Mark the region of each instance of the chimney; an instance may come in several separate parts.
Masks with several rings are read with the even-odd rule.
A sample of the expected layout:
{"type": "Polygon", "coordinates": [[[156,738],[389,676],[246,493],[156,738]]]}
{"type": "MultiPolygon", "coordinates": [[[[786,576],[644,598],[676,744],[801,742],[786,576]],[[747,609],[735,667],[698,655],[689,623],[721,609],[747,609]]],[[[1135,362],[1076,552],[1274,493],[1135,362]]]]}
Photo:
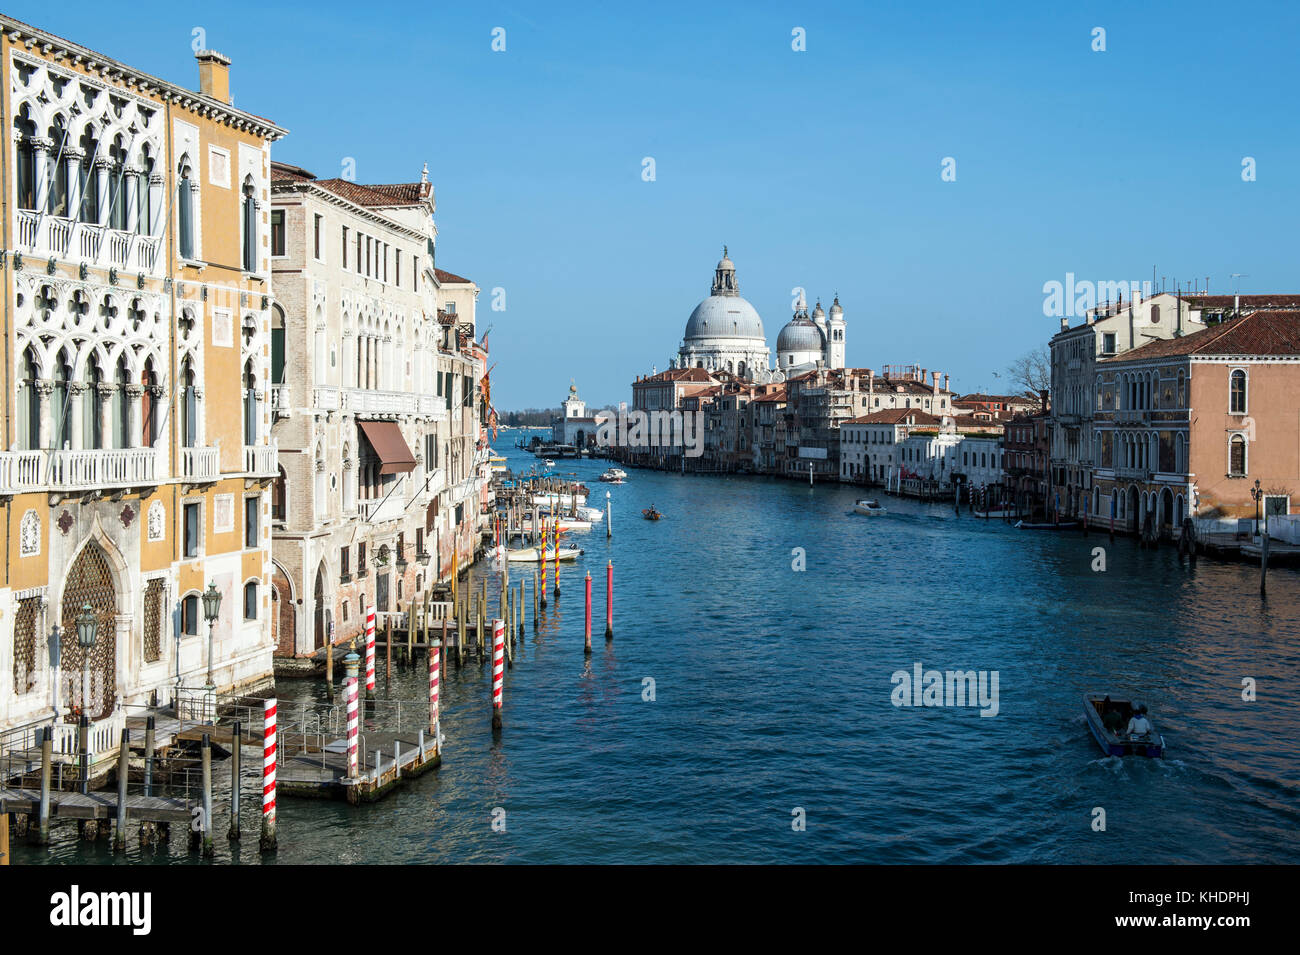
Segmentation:
{"type": "Polygon", "coordinates": [[[874,370],[868,369],[867,373],[868,379],[868,394],[870,395],[874,393],[874,370]]]}
{"type": "Polygon", "coordinates": [[[938,397],[939,389],[939,383],[940,373],[936,371],[932,373],[932,395],[936,398],[938,397]]]}
{"type": "Polygon", "coordinates": [[[943,377],[944,379],[944,391],[949,391],[949,382],[950,378],[949,374],[945,373],[943,377]]]}
{"type": "Polygon", "coordinates": [[[1239,294],[1234,294],[1234,317],[1238,314],[1240,309],[1239,302],[1239,294]]]}
{"type": "Polygon", "coordinates": [[[231,103],[229,76],[230,59],[213,50],[200,50],[195,55],[199,63],[200,92],[227,104],[231,103]]]}

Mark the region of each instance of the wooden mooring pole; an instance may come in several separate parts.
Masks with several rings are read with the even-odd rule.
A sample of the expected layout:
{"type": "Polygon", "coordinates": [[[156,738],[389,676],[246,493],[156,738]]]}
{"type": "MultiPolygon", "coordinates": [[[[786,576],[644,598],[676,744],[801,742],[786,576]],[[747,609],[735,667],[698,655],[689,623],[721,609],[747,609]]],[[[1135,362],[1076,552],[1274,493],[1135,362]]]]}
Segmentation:
{"type": "Polygon", "coordinates": [[[584,579],[585,589],[584,637],[584,655],[590,656],[592,651],[591,644],[592,595],[591,588],[591,574],[587,572],[584,579]]]}
{"type": "Polygon", "coordinates": [[[212,835],[212,787],[211,764],[211,742],[208,734],[204,732],[201,742],[202,815],[201,824],[201,851],[203,856],[212,856],[214,852],[214,845],[212,835]]]}
{"type": "Polygon", "coordinates": [[[116,825],[113,841],[114,852],[124,850],[126,845],[127,805],[127,793],[129,777],[129,729],[123,728],[121,732],[118,767],[118,799],[116,825]]]}
{"type": "Polygon", "coordinates": [[[613,639],[613,630],[612,623],[613,615],[612,611],[613,607],[613,573],[612,560],[607,561],[606,614],[606,621],[605,638],[608,642],[613,639]]]}
{"type": "Polygon", "coordinates": [[[240,721],[233,722],[231,758],[230,826],[227,834],[229,841],[240,841],[241,766],[242,728],[240,721]]]}
{"type": "Polygon", "coordinates": [[[40,743],[41,749],[41,791],[39,808],[38,843],[43,845],[49,843],[51,801],[50,797],[52,774],[52,728],[47,727],[43,730],[40,743]]]}

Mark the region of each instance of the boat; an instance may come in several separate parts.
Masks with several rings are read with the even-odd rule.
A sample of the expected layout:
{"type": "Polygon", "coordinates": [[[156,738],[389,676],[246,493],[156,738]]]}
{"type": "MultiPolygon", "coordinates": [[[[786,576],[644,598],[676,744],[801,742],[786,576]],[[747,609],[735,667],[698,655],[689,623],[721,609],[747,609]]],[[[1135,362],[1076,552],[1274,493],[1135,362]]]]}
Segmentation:
{"type": "Polygon", "coordinates": [[[663,514],[652,506],[651,507],[643,509],[642,514],[646,520],[657,521],[661,519],[662,515],[663,514]]]}
{"type": "Polygon", "coordinates": [[[548,459],[544,459],[544,466],[550,468],[555,466],[554,460],[548,459]]]}
{"type": "Polygon", "coordinates": [[[970,512],[972,516],[983,519],[998,518],[998,519],[1015,516],[1016,512],[1011,509],[1001,509],[995,508],[987,510],[972,509],[970,512]]]}
{"type": "MultiPolygon", "coordinates": [[[[548,546],[545,550],[544,560],[549,561],[557,559],[561,561],[573,561],[584,552],[580,547],[562,546],[558,549],[558,554],[553,548],[548,546]]],[[[539,561],[538,547],[525,547],[507,551],[507,559],[512,562],[531,562],[535,563],[539,561]]]]}
{"type": "MultiPolygon", "coordinates": [[[[1123,756],[1134,755],[1152,758],[1164,758],[1166,745],[1163,735],[1158,733],[1152,721],[1151,732],[1140,737],[1128,735],[1122,732],[1116,734],[1104,726],[1102,715],[1107,696],[1100,694],[1089,694],[1084,697],[1086,719],[1091,733],[1104,753],[1110,756],[1123,756]]],[[[1120,712],[1122,725],[1126,727],[1134,711],[1132,701],[1110,696],[1110,704],[1120,712]]]]}
{"type": "Polygon", "coordinates": [[[1030,530],[1065,530],[1076,529],[1079,525],[1073,521],[1068,521],[1056,523],[1046,522],[1037,523],[1020,520],[1014,526],[1019,529],[1030,530]]]}
{"type": "MultiPolygon", "coordinates": [[[[589,531],[592,525],[589,520],[561,516],[558,520],[561,532],[573,530],[578,531],[589,531]]],[[[543,517],[541,522],[548,531],[554,529],[556,517],[543,517]]],[[[531,521],[525,521],[520,529],[531,534],[532,528],[531,521]]]]}
{"type": "MultiPolygon", "coordinates": [[[[544,507],[553,507],[558,505],[561,510],[568,510],[574,503],[573,495],[566,493],[538,493],[533,495],[532,503],[544,507]]],[[[575,503],[579,506],[585,505],[587,500],[584,488],[578,492],[575,503]]]]}
{"type": "Polygon", "coordinates": [[[581,505],[576,508],[579,518],[587,520],[588,522],[595,523],[602,521],[605,517],[605,513],[603,509],[595,507],[581,505]]]}
{"type": "Polygon", "coordinates": [[[863,499],[855,502],[854,509],[856,513],[872,516],[887,514],[887,509],[880,504],[877,500],[869,500],[863,499]]]}
{"type": "Polygon", "coordinates": [[[609,468],[600,475],[599,480],[606,483],[623,484],[627,476],[626,472],[619,468],[609,468]]]}

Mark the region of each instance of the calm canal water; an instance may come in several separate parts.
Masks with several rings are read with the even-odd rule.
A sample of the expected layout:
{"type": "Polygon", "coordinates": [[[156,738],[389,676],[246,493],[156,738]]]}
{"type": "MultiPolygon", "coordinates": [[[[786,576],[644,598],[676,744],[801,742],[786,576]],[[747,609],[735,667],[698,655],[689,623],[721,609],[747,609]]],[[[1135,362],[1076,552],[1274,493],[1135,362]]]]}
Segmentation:
{"type": "MultiPolygon", "coordinates": [[[[607,542],[602,525],[576,539],[587,553],[562,573],[563,594],[505,676],[505,732],[495,741],[489,730],[489,666],[444,667],[445,765],[371,807],[281,798],[277,863],[626,862],[1143,863],[1300,862],[1300,703],[1300,573],[1275,569],[1266,603],[1257,595],[1258,569],[1202,559],[1194,570],[1180,565],[1173,550],[1143,551],[1127,540],[1023,532],[933,506],[883,496],[889,515],[870,519],[852,514],[853,489],[633,471],[627,484],[613,488],[614,538],[607,542]],[[1130,693],[1147,703],[1169,746],[1166,760],[1103,758],[1085,727],[1081,696],[1094,691],[1130,693]],[[890,675],[919,662],[927,668],[998,670],[1001,711],[983,719],[976,708],[895,708],[890,675]],[[583,660],[581,575],[590,569],[594,586],[594,655],[583,660]],[[616,575],[615,641],[602,640],[604,565],[612,556],[616,575]],[[1258,701],[1240,699],[1246,676],[1258,681],[1258,701]],[[1107,571],[1091,570],[1095,546],[1107,548],[1107,571]],[[652,502],[667,515],[656,524],[638,516],[652,502]],[[1092,832],[1092,810],[1106,809],[1107,831],[1092,832]],[[791,829],[794,808],[806,812],[806,832],[791,829]],[[806,570],[791,570],[795,547],[806,552],[806,570]],[[506,832],[491,828],[496,807],[505,809],[506,832]],[[655,680],[655,701],[641,699],[646,677],[655,680]]],[[[182,833],[166,849],[113,856],[104,841],[86,848],[65,825],[50,852],[17,847],[17,861],[190,862],[182,833]]],[[[418,701],[425,691],[424,671],[398,672],[385,687],[381,656],[380,696],[418,701]]],[[[558,471],[578,473],[603,503],[602,462],[558,462],[558,471]]],[[[324,698],[320,684],[282,680],[280,699],[324,698]]],[[[253,810],[238,862],[259,863],[253,810]]],[[[232,859],[224,837],[217,838],[219,862],[232,859]]],[[[510,448],[515,467],[535,460],[510,448]]]]}

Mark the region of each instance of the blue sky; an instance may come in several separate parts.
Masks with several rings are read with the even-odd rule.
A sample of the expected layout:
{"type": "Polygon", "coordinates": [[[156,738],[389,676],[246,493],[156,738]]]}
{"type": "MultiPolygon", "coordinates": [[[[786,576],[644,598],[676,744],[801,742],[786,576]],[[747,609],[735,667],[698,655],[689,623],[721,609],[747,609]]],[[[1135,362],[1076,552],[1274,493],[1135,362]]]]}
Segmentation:
{"type": "Polygon", "coordinates": [[[205,29],[207,45],[231,57],[235,104],[292,130],[273,155],[331,177],[353,156],[359,182],[410,181],[427,160],[438,195],[438,264],[480,284],[480,329],[492,325],[493,393],[499,410],[558,404],[572,376],[593,404],[629,399],[633,375],[667,367],[692,307],[705,296],[723,243],[729,244],[743,294],[761,312],[771,345],[788,315],[794,285],[828,303],[836,290],[846,311],[849,365],[915,362],[950,373],[958,390],[995,389],[1010,360],[1049,338],[1059,321],[1043,316],[1043,283],[1067,276],[1105,281],[1210,279],[1211,292],[1300,291],[1296,260],[1300,126],[1296,121],[1298,9],[1288,4],[923,4],[665,3],[627,5],[230,3],[199,10],[144,0],[124,14],[95,3],[11,3],[8,13],[172,81],[197,86],[191,30],[205,29]],[[956,159],[956,181],[940,181],[943,157],[956,159]],[[1242,159],[1256,160],[1257,181],[1242,182],[1242,159]],[[506,29],[506,52],[491,50],[494,27],[506,29]],[[491,289],[505,289],[506,310],[491,311],[491,289]],[[791,50],[793,28],[806,30],[806,52],[791,50]],[[1094,27],[1106,29],[1106,52],[1092,51],[1094,27]],[[640,178],[645,156],[655,158],[656,181],[640,178]]]}

